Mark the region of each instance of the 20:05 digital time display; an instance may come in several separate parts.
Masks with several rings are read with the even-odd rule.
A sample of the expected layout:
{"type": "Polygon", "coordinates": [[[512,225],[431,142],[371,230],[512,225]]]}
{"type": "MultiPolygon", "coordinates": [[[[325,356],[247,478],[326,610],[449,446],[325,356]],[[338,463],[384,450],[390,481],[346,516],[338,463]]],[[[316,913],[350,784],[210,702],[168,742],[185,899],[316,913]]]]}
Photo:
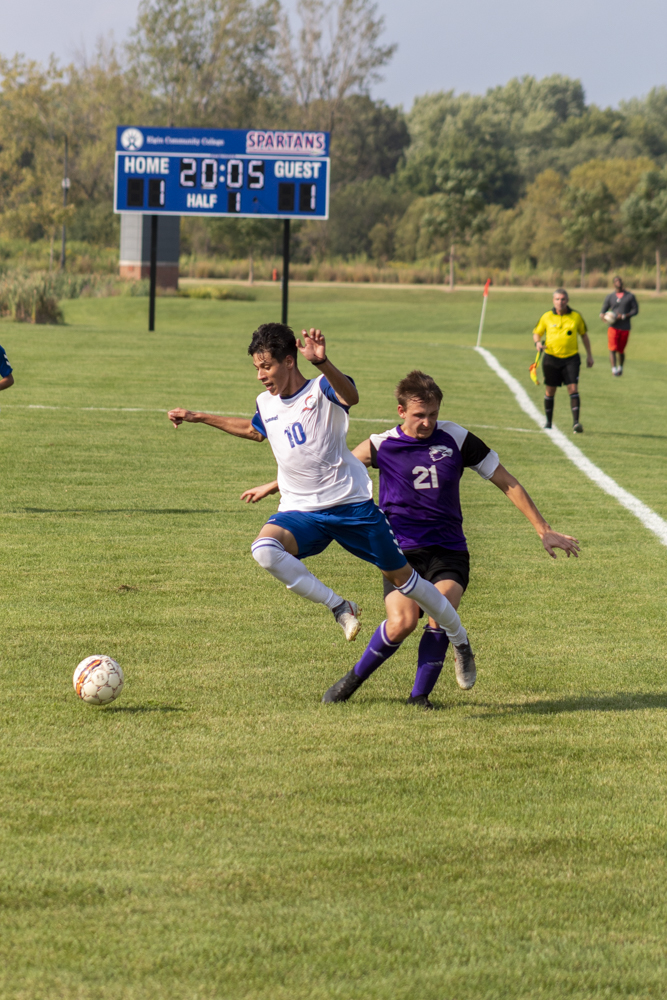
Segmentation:
{"type": "Polygon", "coordinates": [[[158,155],[142,151],[117,152],[116,177],[116,211],[138,211],[185,215],[234,215],[265,218],[309,216],[319,218],[328,218],[329,159],[324,157],[259,157],[246,154],[228,155],[163,151],[158,155]]]}

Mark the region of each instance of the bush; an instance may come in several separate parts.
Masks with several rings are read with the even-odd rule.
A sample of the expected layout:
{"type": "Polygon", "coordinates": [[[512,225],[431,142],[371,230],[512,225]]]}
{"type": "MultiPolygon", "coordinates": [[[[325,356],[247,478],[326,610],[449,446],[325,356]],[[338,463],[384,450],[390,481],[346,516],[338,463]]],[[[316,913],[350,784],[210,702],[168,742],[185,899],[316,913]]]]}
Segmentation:
{"type": "Polygon", "coordinates": [[[63,322],[62,312],[58,304],[59,297],[54,283],[48,275],[30,274],[17,272],[6,276],[0,283],[0,315],[7,316],[19,322],[54,324],[63,322]]]}

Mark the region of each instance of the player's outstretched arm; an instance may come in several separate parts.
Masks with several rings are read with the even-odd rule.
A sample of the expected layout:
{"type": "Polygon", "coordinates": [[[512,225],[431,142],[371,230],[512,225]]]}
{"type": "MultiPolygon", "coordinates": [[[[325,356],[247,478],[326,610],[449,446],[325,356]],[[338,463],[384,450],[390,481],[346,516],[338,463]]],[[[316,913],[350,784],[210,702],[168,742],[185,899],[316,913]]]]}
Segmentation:
{"type": "Polygon", "coordinates": [[[10,388],[14,383],[14,378],[12,374],[10,374],[0,379],[0,391],[10,388]]]}
{"type": "Polygon", "coordinates": [[[202,423],[222,430],[234,436],[260,442],[266,439],[253,426],[251,420],[245,418],[227,417],[212,414],[190,411],[183,408],[176,408],[168,411],[168,416],[176,429],[184,422],[202,423]]]}
{"type": "Polygon", "coordinates": [[[317,367],[319,372],[325,375],[340,402],[349,408],[359,402],[359,396],[355,386],[339,369],[328,360],[326,353],[326,343],[320,329],[311,328],[309,332],[304,329],[302,333],[303,340],[297,339],[297,348],[303,357],[317,367]]]}
{"type": "Polygon", "coordinates": [[[279,492],[279,487],[276,479],[270,483],[264,484],[260,486],[246,490],[241,495],[240,499],[248,503],[256,503],[269,495],[279,492]]]}
{"type": "Polygon", "coordinates": [[[580,549],[577,539],[552,530],[550,526],[544,519],[531,498],[515,477],[510,474],[500,463],[490,480],[499,488],[526,517],[534,527],[540,537],[544,548],[552,558],[556,558],[555,548],[562,549],[568,557],[572,555],[577,557],[580,549]]]}
{"type": "Polygon", "coordinates": [[[357,445],[352,451],[352,454],[362,462],[366,467],[370,467],[372,463],[371,454],[371,442],[369,438],[357,445]]]}

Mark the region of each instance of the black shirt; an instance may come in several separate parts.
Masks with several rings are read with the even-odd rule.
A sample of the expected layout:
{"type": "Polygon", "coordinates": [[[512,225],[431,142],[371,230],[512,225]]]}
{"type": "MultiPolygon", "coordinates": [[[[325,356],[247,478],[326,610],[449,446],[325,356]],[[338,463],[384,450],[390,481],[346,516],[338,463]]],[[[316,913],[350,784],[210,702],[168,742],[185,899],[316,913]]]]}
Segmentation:
{"type": "Polygon", "coordinates": [[[637,300],[632,292],[624,290],[622,298],[618,299],[615,291],[607,295],[603,303],[601,311],[603,314],[608,311],[614,312],[617,315],[625,315],[625,319],[617,319],[610,325],[619,330],[630,330],[631,326],[630,317],[637,315],[639,310],[637,300]]]}

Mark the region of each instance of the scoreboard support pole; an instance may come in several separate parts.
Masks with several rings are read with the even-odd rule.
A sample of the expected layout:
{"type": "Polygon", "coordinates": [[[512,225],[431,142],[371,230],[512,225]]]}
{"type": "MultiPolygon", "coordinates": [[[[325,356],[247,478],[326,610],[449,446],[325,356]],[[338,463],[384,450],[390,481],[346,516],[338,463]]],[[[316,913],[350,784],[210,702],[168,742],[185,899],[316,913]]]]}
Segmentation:
{"type": "Polygon", "coordinates": [[[282,287],[282,324],[288,325],[288,306],[289,284],[290,241],[290,219],[284,219],[283,246],[283,264],[282,287]]]}
{"type": "Polygon", "coordinates": [[[150,259],[149,296],[149,332],[155,331],[155,309],[157,266],[157,248],[158,226],[158,215],[151,215],[151,236],[150,259]]]}

